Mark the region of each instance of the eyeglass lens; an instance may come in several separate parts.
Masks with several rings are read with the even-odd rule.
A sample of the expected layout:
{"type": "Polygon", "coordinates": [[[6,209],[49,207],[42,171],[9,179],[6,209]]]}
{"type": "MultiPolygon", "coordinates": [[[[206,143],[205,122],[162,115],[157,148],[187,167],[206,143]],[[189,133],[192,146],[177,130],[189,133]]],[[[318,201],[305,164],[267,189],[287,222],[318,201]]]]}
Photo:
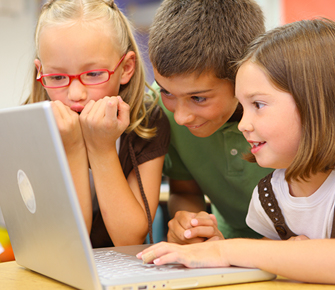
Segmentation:
{"type": "MultiPolygon", "coordinates": [[[[86,85],[92,85],[107,82],[109,78],[109,74],[107,71],[95,70],[97,71],[92,71],[78,75],[82,83],[86,85]]],[[[42,76],[42,80],[44,85],[50,87],[59,87],[66,86],[70,84],[70,77],[67,75],[50,75],[46,76],[42,76]]]]}

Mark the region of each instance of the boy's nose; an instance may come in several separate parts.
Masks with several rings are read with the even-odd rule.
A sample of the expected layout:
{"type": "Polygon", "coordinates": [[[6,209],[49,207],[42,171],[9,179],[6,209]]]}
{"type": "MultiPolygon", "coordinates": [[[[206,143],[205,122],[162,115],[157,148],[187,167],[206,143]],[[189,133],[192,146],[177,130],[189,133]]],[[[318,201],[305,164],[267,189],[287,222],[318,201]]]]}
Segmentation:
{"type": "Polygon", "coordinates": [[[85,100],[87,97],[87,92],[86,88],[78,79],[74,79],[71,83],[68,88],[68,99],[72,101],[76,101],[85,100]]]}
{"type": "Polygon", "coordinates": [[[182,125],[186,125],[191,123],[194,119],[194,115],[191,110],[188,109],[187,106],[183,105],[177,104],[174,111],[174,118],[177,124],[182,125]]]}

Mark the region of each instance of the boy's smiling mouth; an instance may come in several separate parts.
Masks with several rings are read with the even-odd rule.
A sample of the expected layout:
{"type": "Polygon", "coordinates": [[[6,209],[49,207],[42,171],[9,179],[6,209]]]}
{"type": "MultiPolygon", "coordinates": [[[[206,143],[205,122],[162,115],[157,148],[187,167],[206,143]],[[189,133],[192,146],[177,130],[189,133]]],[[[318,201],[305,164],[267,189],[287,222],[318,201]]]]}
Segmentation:
{"type": "Polygon", "coordinates": [[[205,123],[198,125],[183,125],[190,129],[196,129],[201,127],[208,122],[206,121],[205,123]]]}

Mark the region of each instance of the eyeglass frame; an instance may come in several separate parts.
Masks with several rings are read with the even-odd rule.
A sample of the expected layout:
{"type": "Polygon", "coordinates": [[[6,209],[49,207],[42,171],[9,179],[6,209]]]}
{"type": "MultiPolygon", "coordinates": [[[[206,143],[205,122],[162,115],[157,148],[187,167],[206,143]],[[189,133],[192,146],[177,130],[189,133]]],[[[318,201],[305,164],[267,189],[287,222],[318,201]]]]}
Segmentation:
{"type": "Polygon", "coordinates": [[[63,73],[57,74],[41,74],[41,66],[38,72],[36,79],[39,83],[40,82],[43,87],[48,88],[54,89],[67,87],[71,85],[73,79],[77,79],[81,82],[80,83],[86,86],[89,86],[102,84],[109,81],[110,80],[110,76],[115,73],[116,70],[120,65],[124,59],[126,55],[127,54],[124,54],[115,67],[112,71],[111,71],[107,69],[97,69],[86,71],[76,75],[62,74],[63,73]],[[81,79],[81,75],[89,73],[96,71],[103,71],[108,72],[108,79],[105,81],[99,83],[93,84],[84,84],[81,79]],[[69,77],[69,83],[66,85],[60,86],[54,87],[56,86],[47,86],[43,83],[42,79],[43,77],[47,77],[50,76],[64,76],[69,77]]]}

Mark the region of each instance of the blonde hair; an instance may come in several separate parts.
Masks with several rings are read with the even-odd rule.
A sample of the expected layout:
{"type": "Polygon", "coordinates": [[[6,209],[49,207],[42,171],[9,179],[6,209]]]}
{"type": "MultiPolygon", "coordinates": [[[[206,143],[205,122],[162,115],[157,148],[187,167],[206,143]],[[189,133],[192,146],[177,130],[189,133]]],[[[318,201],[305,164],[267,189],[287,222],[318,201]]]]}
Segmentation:
{"type": "Polygon", "coordinates": [[[285,177],[287,181],[300,179],[305,180],[309,178],[311,174],[315,174],[319,172],[326,172],[335,166],[335,75],[335,22],[324,18],[322,19],[304,20],[282,26],[268,32],[251,43],[243,59],[237,64],[237,68],[249,60],[258,65],[266,74],[271,82],[279,89],[292,95],[300,115],[302,127],[302,135],[297,153],[291,165],[287,168],[285,177]]]}
{"type": "MultiPolygon", "coordinates": [[[[39,38],[41,30],[48,26],[71,25],[79,21],[84,22],[89,25],[98,21],[109,27],[114,31],[113,36],[117,43],[119,49],[120,57],[130,51],[135,52],[136,56],[135,69],[135,73],[127,84],[120,86],[119,94],[125,102],[129,103],[130,109],[130,124],[126,131],[127,133],[134,131],[139,136],[143,138],[150,138],[154,136],[156,132],[156,128],[147,128],[151,111],[156,105],[158,98],[154,99],[150,95],[145,93],[145,85],[154,92],[145,80],[145,75],[143,63],[139,50],[132,32],[132,28],[129,22],[113,1],[101,0],[51,0],[43,5],[36,29],[35,34],[36,58],[39,58],[39,38]]],[[[46,91],[40,83],[36,81],[37,72],[35,68],[32,90],[31,94],[26,103],[32,103],[49,100],[49,98],[46,91]]]]}

